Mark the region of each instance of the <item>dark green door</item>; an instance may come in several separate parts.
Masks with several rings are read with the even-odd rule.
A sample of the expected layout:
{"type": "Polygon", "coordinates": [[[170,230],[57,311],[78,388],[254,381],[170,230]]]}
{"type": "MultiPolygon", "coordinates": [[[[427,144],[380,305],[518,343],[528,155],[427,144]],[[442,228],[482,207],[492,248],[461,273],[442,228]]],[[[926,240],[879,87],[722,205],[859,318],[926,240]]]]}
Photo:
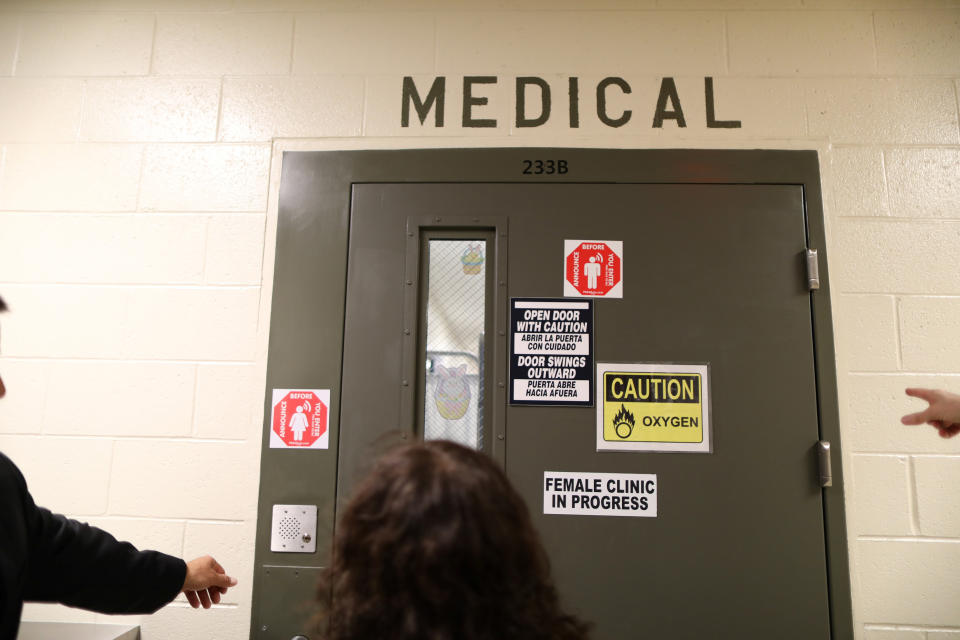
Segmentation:
{"type": "Polygon", "coordinates": [[[801,257],[807,246],[802,188],[790,185],[470,184],[354,184],[351,208],[338,463],[338,501],[343,501],[373,454],[399,432],[409,438],[439,436],[463,438],[496,456],[526,500],[547,547],[566,607],[595,624],[595,638],[794,638],[805,640],[830,637],[823,510],[813,448],[818,438],[817,396],[810,300],[801,257]],[[506,402],[508,297],[562,297],[564,239],[623,241],[623,298],[595,301],[595,361],[599,363],[710,363],[712,453],[597,452],[595,408],[510,406],[506,402]],[[657,474],[659,512],[654,519],[543,514],[543,471],[657,474]],[[426,334],[467,325],[458,348],[441,348],[426,334]],[[473,298],[457,299],[439,285],[444,268],[468,287],[473,298]],[[445,429],[443,420],[469,425],[464,435],[445,429]],[[439,250],[453,248],[445,267],[439,250]],[[484,271],[471,274],[480,253],[484,271]]]}

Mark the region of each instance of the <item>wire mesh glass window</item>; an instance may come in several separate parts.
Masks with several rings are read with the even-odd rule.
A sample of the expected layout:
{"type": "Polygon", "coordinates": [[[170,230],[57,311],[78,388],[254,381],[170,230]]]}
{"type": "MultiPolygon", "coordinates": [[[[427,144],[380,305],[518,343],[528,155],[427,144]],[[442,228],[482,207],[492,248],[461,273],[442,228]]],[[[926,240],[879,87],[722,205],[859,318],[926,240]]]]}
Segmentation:
{"type": "Polygon", "coordinates": [[[485,239],[428,239],[425,359],[424,409],[423,435],[425,440],[443,439],[454,441],[473,448],[483,449],[484,334],[486,311],[486,266],[487,243],[485,239]]]}

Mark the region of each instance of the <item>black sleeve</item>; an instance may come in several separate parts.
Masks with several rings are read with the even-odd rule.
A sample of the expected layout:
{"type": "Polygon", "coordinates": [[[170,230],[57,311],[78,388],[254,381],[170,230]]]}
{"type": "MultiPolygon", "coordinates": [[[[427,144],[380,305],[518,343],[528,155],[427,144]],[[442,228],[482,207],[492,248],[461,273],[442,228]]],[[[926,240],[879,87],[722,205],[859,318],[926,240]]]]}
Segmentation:
{"type": "Polygon", "coordinates": [[[27,523],[28,555],[24,588],[24,600],[54,602],[109,614],[145,614],[152,613],[171,601],[181,591],[186,575],[186,565],[181,559],[154,551],[139,551],[131,544],[118,541],[105,531],[51,512],[35,505],[24,484],[24,512],[27,523]]]}

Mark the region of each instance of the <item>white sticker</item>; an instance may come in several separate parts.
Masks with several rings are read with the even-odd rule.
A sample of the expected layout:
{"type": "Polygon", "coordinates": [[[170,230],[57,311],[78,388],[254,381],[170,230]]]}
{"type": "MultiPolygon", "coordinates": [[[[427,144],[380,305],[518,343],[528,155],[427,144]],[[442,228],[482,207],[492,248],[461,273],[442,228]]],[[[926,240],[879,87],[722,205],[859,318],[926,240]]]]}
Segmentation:
{"type": "Polygon", "coordinates": [[[270,440],[270,448],[301,449],[329,449],[329,420],[330,390],[273,389],[270,440]]]}
{"type": "Polygon", "coordinates": [[[590,297],[623,298],[623,241],[584,240],[564,240],[564,297],[590,297]]]}
{"type": "Polygon", "coordinates": [[[544,471],[543,514],[550,514],[639,517],[657,517],[657,476],[652,474],[591,473],[544,471]]]}

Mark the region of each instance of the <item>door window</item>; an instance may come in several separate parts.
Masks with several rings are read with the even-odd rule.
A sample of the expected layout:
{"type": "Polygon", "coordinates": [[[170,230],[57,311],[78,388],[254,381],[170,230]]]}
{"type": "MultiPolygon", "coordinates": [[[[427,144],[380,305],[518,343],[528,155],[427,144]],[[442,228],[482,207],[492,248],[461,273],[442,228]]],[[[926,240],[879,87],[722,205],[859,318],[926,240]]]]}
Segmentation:
{"type": "Polygon", "coordinates": [[[446,439],[477,449],[484,449],[484,346],[486,321],[487,257],[487,240],[483,238],[460,238],[454,239],[426,238],[426,263],[425,346],[423,390],[423,436],[425,440],[446,439]]]}

